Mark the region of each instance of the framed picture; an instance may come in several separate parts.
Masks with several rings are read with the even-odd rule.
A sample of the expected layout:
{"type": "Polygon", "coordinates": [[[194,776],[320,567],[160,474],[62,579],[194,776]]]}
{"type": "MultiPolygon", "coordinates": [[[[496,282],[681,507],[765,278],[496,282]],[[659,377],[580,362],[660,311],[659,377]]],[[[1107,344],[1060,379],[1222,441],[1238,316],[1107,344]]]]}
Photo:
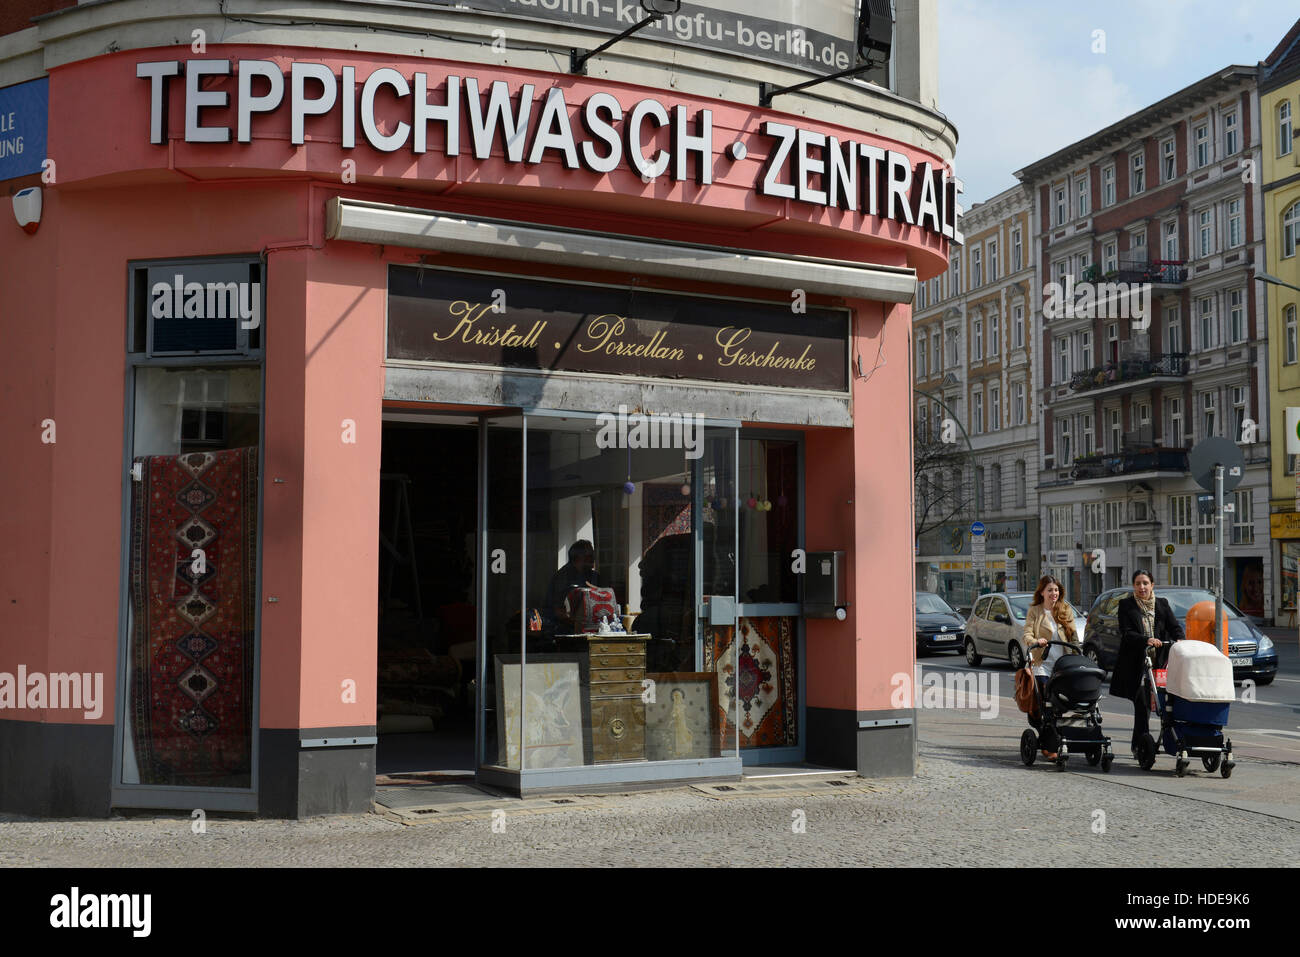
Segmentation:
{"type": "Polygon", "coordinates": [[[645,675],[654,682],[654,699],[646,703],[646,750],[648,760],[674,760],[719,757],[717,675],[712,672],[664,672],[645,675]]]}
{"type": "Polygon", "coordinates": [[[584,654],[529,654],[522,690],[526,708],[521,700],[521,661],[518,655],[496,655],[496,704],[498,720],[498,764],[513,769],[580,767],[590,762],[591,749],[588,656],[584,654]],[[522,765],[520,735],[521,715],[524,723],[522,765]]]}

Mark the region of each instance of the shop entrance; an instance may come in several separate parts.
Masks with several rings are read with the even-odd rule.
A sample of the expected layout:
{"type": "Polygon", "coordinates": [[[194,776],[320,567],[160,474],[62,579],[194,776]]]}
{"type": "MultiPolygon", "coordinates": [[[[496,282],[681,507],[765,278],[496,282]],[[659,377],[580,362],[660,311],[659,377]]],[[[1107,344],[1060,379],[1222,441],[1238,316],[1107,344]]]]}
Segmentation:
{"type": "Polygon", "coordinates": [[[386,416],[383,424],[380,481],[377,690],[377,775],[399,779],[428,776],[441,779],[473,776],[475,765],[475,550],[477,492],[478,428],[475,419],[386,416]]]}

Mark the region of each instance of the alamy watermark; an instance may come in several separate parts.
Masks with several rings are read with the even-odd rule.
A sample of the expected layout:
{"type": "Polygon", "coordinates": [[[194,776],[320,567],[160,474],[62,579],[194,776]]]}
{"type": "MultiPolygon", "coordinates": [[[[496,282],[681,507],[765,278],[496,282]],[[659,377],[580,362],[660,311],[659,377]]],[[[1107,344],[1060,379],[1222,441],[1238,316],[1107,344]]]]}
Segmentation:
{"type": "Polygon", "coordinates": [[[261,290],[259,282],[185,282],[183,275],[175,274],[172,283],[156,282],[151,289],[151,313],[154,319],[224,319],[237,318],[241,320],[241,328],[247,330],[257,329],[260,325],[261,290]]]}
{"type": "Polygon", "coordinates": [[[1079,318],[1133,319],[1134,330],[1143,331],[1149,326],[1152,307],[1152,283],[1104,282],[1074,282],[1074,276],[1066,274],[1064,283],[1050,282],[1044,285],[1043,315],[1046,319],[1079,318]]]}
{"type": "Polygon", "coordinates": [[[16,673],[0,672],[0,710],[13,709],[82,710],[86,720],[96,720],[103,715],[103,673],[57,673],[29,672],[25,665],[19,664],[16,673]]]}
{"type": "Polygon", "coordinates": [[[962,709],[979,710],[981,719],[995,719],[999,712],[999,690],[998,674],[989,672],[930,671],[923,674],[922,666],[917,664],[912,675],[901,671],[891,677],[891,707],[895,709],[921,708],[926,709],[962,709]]]}
{"type": "Polygon", "coordinates": [[[603,449],[684,449],[687,459],[699,459],[703,454],[703,415],[699,413],[646,414],[639,411],[629,413],[626,405],[619,405],[617,413],[601,413],[596,417],[600,427],[596,437],[596,447],[603,449]]]}

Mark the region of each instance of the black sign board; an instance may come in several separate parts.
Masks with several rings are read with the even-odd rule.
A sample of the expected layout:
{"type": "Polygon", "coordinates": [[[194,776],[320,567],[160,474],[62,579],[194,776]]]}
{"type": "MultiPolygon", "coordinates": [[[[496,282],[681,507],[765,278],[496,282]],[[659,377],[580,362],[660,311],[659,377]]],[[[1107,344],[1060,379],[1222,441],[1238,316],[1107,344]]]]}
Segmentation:
{"type": "Polygon", "coordinates": [[[389,266],[387,353],[388,359],[466,363],[519,369],[618,374],[840,392],[848,392],[848,311],[793,304],[789,305],[703,297],[597,285],[580,285],[514,277],[389,266]]]}

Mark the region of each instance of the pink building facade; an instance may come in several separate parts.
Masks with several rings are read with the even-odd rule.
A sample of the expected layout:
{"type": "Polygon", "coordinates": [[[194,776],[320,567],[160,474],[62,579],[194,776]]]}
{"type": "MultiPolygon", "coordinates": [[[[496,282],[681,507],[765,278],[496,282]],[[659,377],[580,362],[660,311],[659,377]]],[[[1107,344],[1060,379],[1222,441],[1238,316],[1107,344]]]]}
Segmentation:
{"type": "MultiPolygon", "coordinates": [[[[842,97],[710,95],[702,72],[656,85],[653,54],[592,63],[591,76],[544,70],[489,55],[322,45],[318,39],[172,45],[173,26],[129,21],[120,51],[80,57],[69,38],[108,27],[71,8],[6,39],[31,55],[0,60],[5,88],[48,78],[48,132],[43,169],[8,180],[8,195],[39,189],[39,222],[0,227],[6,468],[0,471],[0,808],[32,814],[103,815],[114,807],[233,810],[288,817],[367,810],[386,774],[465,775],[522,793],[735,777],[746,764],[808,762],[886,776],[913,772],[916,730],[895,678],[913,673],[910,310],[913,285],[941,271],[958,226],[946,140],[933,113],[897,93],[837,80],[842,97]],[[893,114],[869,128],[866,101],[893,114]]],[[[746,65],[780,83],[789,71],[746,65]]]]}

